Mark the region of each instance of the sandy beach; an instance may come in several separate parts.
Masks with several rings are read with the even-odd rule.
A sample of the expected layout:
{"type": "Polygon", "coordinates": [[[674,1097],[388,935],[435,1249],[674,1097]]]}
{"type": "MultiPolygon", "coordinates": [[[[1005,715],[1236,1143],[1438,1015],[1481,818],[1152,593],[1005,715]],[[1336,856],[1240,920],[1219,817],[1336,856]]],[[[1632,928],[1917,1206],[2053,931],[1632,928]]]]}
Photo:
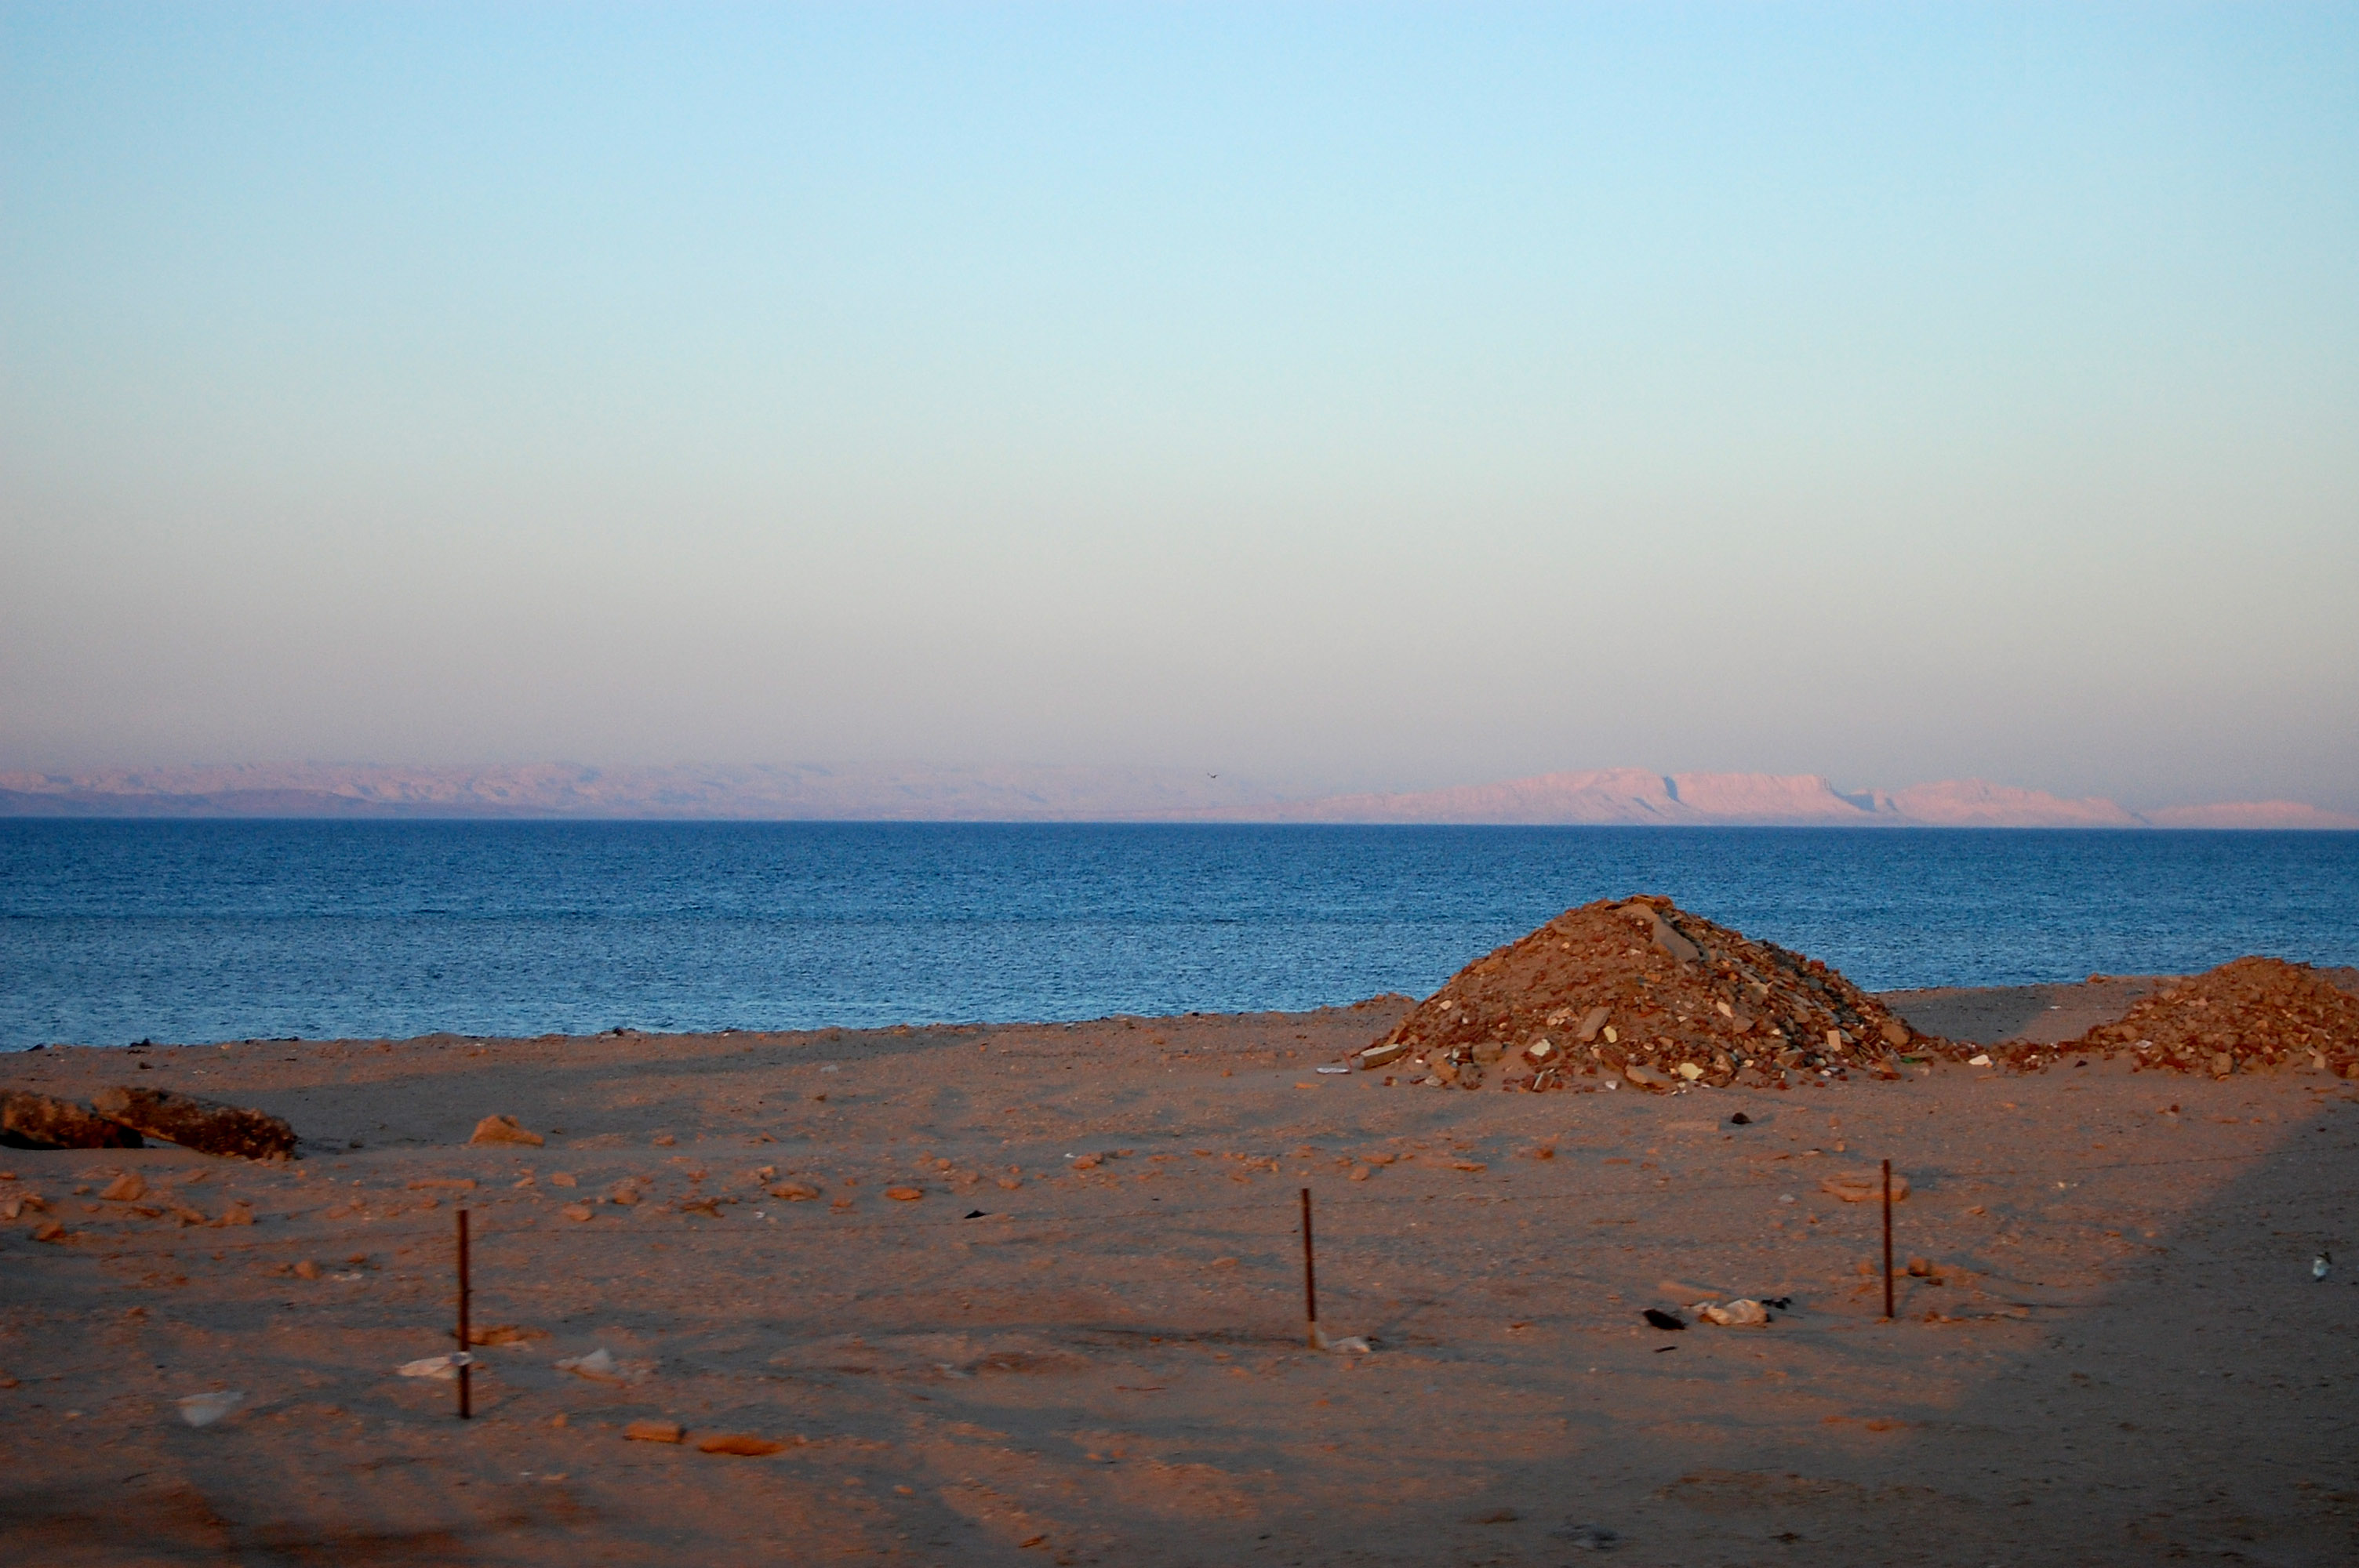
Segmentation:
{"type": "MultiPolygon", "coordinates": [[[[305,1141],[291,1164],[209,1159],[179,1150],[0,1152],[0,1200],[43,1197],[0,1229],[0,1515],[14,1552],[42,1564],[183,1563],[1541,1563],[1606,1544],[1630,1563],[2347,1562],[2359,1552],[2359,1238],[2352,1238],[2359,1087],[2309,1070],[2198,1077],[2096,1059],[2027,1075],[1936,1059],[1824,1087],[1529,1095],[1384,1087],[1376,1074],[1318,1072],[1395,1026],[1409,1005],[1397,997],[1320,1012],[865,1032],[54,1049],[0,1059],[0,1086],[84,1098],[109,1084],[155,1085],[284,1115],[305,1141]],[[455,1385],[394,1370],[451,1349],[454,1210],[473,1227],[474,1323],[507,1330],[476,1350],[473,1421],[454,1419],[455,1385]],[[1883,1322],[1878,1206],[1832,1196],[1822,1179],[1890,1160],[1904,1178],[1896,1320],[1883,1322]],[[1372,1352],[1314,1351],[1306,1342],[1298,1191],[1313,1192],[1321,1324],[1372,1352]],[[1692,1309],[1737,1297],[1789,1301],[1765,1327],[1712,1327],[1692,1309]],[[545,1146],[468,1144],[489,1114],[512,1115],[545,1146]],[[245,1396],[219,1421],[191,1427],[178,1401],[211,1390],[245,1396]],[[632,1422],[677,1422],[684,1443],[626,1439],[632,1422]],[[715,1435],[762,1438],[758,1456],[702,1451],[715,1435]],[[2349,1239],[2350,1257],[2315,1282],[2312,1255],[2349,1239]],[[129,1171],[137,1198],[99,1195],[129,1171]]],[[[1884,997],[1919,1030],[1962,1039],[2071,1038],[2151,989],[2136,980],[1884,997]]]]}

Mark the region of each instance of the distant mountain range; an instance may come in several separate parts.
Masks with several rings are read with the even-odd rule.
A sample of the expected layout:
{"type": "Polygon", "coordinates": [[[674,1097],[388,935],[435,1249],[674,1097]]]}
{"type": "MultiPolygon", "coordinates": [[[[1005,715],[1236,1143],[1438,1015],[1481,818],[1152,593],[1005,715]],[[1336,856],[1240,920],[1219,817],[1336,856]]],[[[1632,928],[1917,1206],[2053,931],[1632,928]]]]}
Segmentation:
{"type": "Polygon", "coordinates": [[[465,768],[415,768],[305,763],[108,771],[76,774],[0,773],[0,816],[193,817],[519,817],[762,820],[1180,821],[1571,825],[2268,828],[2359,829],[2359,816],[2287,801],[2223,803],[2134,812],[2104,798],[2071,799],[1973,779],[1919,784],[1896,792],[1840,790],[1821,775],[1660,773],[1630,768],[1560,773],[1499,783],[1408,793],[1292,796],[1205,773],[1044,767],[956,768],[922,764],[682,767],[608,770],[562,763],[465,768]]]}

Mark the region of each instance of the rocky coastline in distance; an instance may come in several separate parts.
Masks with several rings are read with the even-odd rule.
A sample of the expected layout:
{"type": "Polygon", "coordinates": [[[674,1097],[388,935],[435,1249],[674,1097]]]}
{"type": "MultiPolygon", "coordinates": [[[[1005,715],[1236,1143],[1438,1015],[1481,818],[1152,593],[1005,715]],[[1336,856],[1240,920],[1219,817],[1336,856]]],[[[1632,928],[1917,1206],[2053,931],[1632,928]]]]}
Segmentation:
{"type": "Polygon", "coordinates": [[[2149,828],[2359,830],[2359,816],[2287,800],[2201,804],[2134,811],[2103,797],[2073,798],[1974,779],[1916,784],[1900,790],[1842,790],[1823,775],[1590,770],[1416,792],[1295,795],[1194,771],[1008,766],[973,769],[923,763],[679,766],[616,769],[558,763],[434,767],[310,763],[106,770],[78,773],[0,772],[0,817],[367,817],[1044,822],[1181,822],[1682,827],[1743,826],[2149,828]]]}

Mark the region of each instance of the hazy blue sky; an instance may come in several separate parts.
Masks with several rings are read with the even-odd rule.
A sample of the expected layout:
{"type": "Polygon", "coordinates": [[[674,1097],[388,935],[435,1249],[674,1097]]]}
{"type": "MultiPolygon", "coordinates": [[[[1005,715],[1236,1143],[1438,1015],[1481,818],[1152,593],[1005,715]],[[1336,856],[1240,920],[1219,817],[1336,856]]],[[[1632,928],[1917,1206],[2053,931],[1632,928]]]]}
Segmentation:
{"type": "Polygon", "coordinates": [[[1850,786],[1972,774],[2137,804],[2275,795],[2359,806],[2359,6],[1590,7],[118,5],[0,5],[0,767],[308,758],[399,762],[921,759],[1186,765],[1310,784],[1417,786],[1605,764],[1830,773],[1850,786]]]}

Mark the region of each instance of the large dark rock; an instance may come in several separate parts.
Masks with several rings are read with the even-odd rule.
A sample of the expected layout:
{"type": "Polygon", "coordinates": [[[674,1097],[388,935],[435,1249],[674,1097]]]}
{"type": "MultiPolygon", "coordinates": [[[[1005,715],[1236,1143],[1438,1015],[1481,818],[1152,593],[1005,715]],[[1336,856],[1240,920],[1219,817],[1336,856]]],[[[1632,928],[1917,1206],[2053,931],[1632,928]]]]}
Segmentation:
{"type": "Polygon", "coordinates": [[[92,1104],[101,1114],[148,1136],[208,1154],[262,1159],[292,1156],[297,1137],[288,1122],[266,1112],[223,1105],[165,1090],[116,1086],[94,1094],[92,1104]]]}
{"type": "Polygon", "coordinates": [[[137,1131],[74,1102],[29,1091],[0,1090],[0,1144],[25,1149],[92,1149],[141,1147],[142,1141],[137,1131]]]}

